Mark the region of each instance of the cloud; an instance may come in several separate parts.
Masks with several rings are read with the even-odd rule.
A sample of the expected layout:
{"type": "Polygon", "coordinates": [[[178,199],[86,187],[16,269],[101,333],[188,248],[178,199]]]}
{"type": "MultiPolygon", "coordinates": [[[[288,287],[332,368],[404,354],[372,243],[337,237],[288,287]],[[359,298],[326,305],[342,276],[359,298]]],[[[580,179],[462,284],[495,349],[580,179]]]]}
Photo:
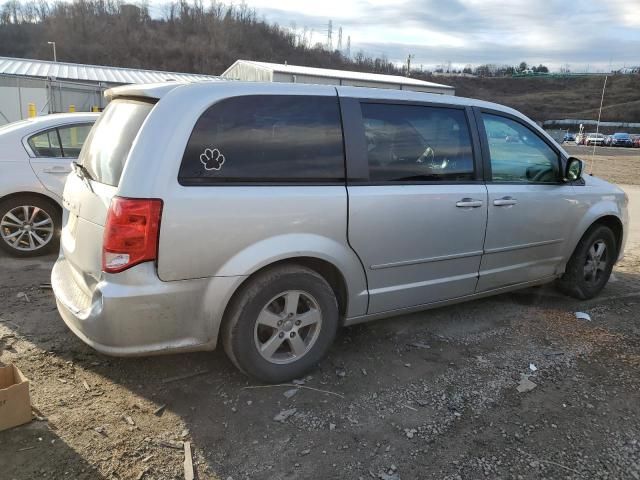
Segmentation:
{"type": "Polygon", "coordinates": [[[409,53],[415,55],[414,64],[433,65],[448,61],[458,64],[473,64],[488,63],[511,64],[524,60],[533,63],[545,63],[558,66],[567,63],[608,68],[609,64],[616,66],[640,64],[640,0],[609,0],[605,2],[578,0],[570,3],[565,0],[435,0],[408,0],[392,2],[388,0],[358,0],[351,2],[340,0],[324,0],[320,2],[301,2],[290,0],[249,0],[249,5],[270,20],[288,28],[294,21],[298,29],[315,30],[314,41],[325,41],[328,21],[333,20],[335,46],[338,26],[342,26],[344,38],[350,34],[352,41],[352,52],[362,49],[368,54],[376,56],[383,54],[392,61],[402,62],[409,53]]]}

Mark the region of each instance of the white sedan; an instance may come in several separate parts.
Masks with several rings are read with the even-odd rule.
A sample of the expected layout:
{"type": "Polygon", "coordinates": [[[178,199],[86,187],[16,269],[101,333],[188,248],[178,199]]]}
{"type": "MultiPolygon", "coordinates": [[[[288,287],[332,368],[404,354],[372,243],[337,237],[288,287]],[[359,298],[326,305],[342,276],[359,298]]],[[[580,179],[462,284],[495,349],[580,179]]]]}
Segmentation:
{"type": "Polygon", "coordinates": [[[57,250],[62,216],[62,192],[66,178],[93,124],[100,114],[94,113],[67,113],[49,115],[16,122],[0,127],[0,247],[14,256],[34,256],[57,250]]]}

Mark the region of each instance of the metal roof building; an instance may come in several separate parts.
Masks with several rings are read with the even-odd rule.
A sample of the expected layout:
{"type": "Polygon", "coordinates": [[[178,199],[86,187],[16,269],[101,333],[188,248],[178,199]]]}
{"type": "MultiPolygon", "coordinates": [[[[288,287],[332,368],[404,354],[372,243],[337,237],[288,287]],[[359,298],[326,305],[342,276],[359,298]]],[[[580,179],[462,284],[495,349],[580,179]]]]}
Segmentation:
{"type": "Polygon", "coordinates": [[[216,76],[126,68],[4,57],[0,57],[0,125],[27,117],[28,103],[34,103],[38,114],[65,112],[73,105],[76,111],[89,111],[95,108],[100,109],[105,106],[104,90],[118,85],[152,83],[174,80],[179,81],[193,81],[214,80],[216,76]]]}
{"type": "Polygon", "coordinates": [[[204,75],[115,67],[70,63],[4,57],[0,57],[0,75],[14,75],[39,78],[51,78],[70,80],[108,83],[112,85],[150,83],[172,80],[193,81],[209,80],[216,77],[204,75]]]}
{"type": "Polygon", "coordinates": [[[378,74],[300,66],[243,60],[238,60],[221,74],[221,78],[249,81],[256,81],[342,85],[395,89],[454,95],[456,91],[453,87],[436,83],[428,82],[408,77],[378,74]]]}

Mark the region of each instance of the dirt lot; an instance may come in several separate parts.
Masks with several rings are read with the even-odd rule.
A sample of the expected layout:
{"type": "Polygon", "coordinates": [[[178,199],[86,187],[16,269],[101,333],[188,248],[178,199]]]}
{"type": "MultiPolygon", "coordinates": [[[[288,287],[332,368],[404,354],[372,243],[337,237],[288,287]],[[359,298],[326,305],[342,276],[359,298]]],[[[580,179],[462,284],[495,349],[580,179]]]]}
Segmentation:
{"type": "Polygon", "coordinates": [[[586,162],[586,172],[605,179],[611,182],[621,184],[629,184],[640,185],[640,149],[636,148],[602,147],[595,147],[595,152],[593,146],[577,146],[570,143],[566,143],[562,145],[568,153],[581,159],[586,162]]]}
{"type": "Polygon", "coordinates": [[[559,295],[549,286],[359,326],[342,330],[329,356],[312,374],[295,385],[262,387],[237,373],[221,351],[140,359],[115,359],[98,354],[71,335],[57,315],[51,291],[38,286],[47,281],[53,257],[22,261],[0,256],[0,363],[16,363],[31,380],[32,403],[40,419],[0,434],[0,478],[5,479],[71,478],[76,479],[154,479],[183,478],[183,441],[191,442],[198,479],[341,478],[411,479],[416,478],[460,479],[497,478],[640,479],[640,224],[640,186],[628,189],[636,221],[626,259],[616,267],[615,276],[598,299],[583,303],[559,295]],[[537,387],[521,394],[516,388],[525,374],[537,387]],[[592,321],[575,319],[576,310],[590,313],[592,321]]]}

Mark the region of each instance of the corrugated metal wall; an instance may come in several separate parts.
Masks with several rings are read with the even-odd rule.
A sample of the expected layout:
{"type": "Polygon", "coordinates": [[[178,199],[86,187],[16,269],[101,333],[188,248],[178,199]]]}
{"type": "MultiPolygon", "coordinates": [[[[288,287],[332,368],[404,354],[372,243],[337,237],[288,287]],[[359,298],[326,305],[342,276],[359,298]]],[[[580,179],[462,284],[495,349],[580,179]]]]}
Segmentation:
{"type": "Polygon", "coordinates": [[[304,75],[297,74],[297,75],[287,73],[277,72],[273,72],[273,82],[292,83],[314,84],[321,85],[340,85],[340,79],[327,77],[304,75]]]}
{"type": "Polygon", "coordinates": [[[54,113],[68,112],[70,105],[74,105],[77,112],[90,111],[93,106],[104,108],[106,101],[103,96],[103,92],[112,85],[98,83],[94,84],[57,80],[31,78],[25,77],[0,75],[0,125],[27,118],[28,114],[28,104],[33,102],[36,106],[36,111],[38,115],[54,113]]]}
{"type": "Polygon", "coordinates": [[[222,76],[225,78],[247,81],[259,81],[287,83],[296,83],[326,85],[337,85],[354,86],[391,89],[400,90],[400,89],[407,90],[431,93],[438,93],[454,95],[454,91],[450,89],[441,89],[437,87],[433,87],[412,85],[401,85],[393,82],[387,83],[362,80],[356,80],[316,75],[296,74],[284,72],[273,72],[248,64],[241,63],[233,66],[222,76]]]}
{"type": "Polygon", "coordinates": [[[240,63],[238,63],[228,70],[221,78],[232,79],[246,81],[256,81],[269,82],[273,81],[271,71],[240,63]]]}

